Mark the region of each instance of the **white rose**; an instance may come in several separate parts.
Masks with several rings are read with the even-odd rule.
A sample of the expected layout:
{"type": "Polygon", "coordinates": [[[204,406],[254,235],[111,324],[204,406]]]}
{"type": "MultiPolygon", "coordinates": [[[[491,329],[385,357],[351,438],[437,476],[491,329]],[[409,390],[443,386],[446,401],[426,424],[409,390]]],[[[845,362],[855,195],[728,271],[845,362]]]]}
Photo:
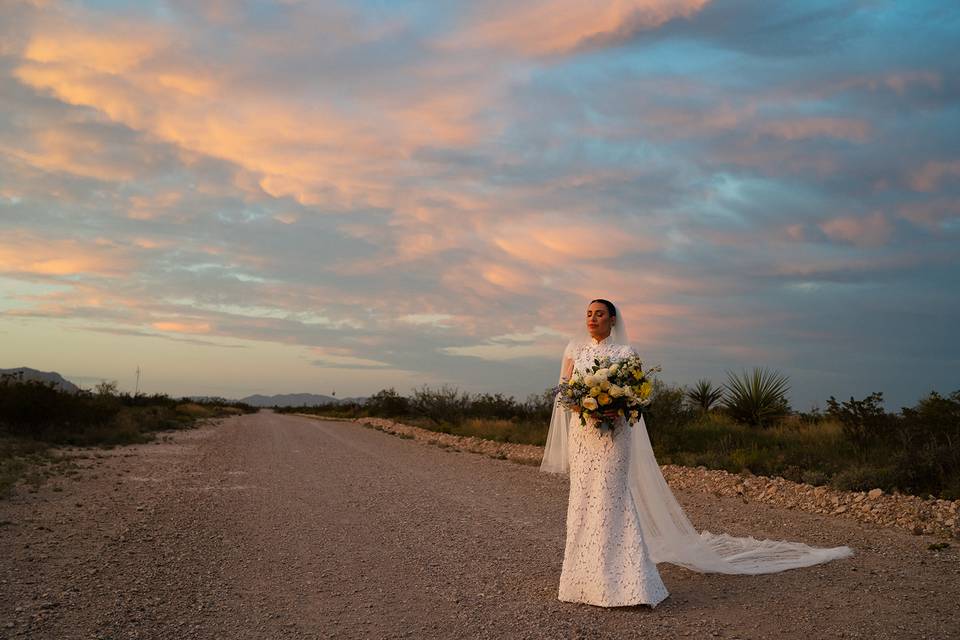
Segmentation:
{"type": "Polygon", "coordinates": [[[607,392],[611,397],[615,398],[620,397],[624,395],[624,389],[614,384],[611,384],[607,392]]]}
{"type": "Polygon", "coordinates": [[[619,367],[619,366],[616,362],[609,367],[609,370],[610,374],[614,374],[618,371],[619,367]]]}
{"type": "Polygon", "coordinates": [[[595,377],[601,380],[606,380],[610,373],[609,369],[605,368],[601,368],[594,373],[595,377]]]}
{"type": "Polygon", "coordinates": [[[597,400],[592,397],[586,397],[581,401],[581,405],[586,409],[592,410],[596,410],[599,406],[597,400]]]}
{"type": "Polygon", "coordinates": [[[596,386],[597,380],[594,375],[588,374],[584,376],[583,381],[586,386],[591,387],[596,386]]]}

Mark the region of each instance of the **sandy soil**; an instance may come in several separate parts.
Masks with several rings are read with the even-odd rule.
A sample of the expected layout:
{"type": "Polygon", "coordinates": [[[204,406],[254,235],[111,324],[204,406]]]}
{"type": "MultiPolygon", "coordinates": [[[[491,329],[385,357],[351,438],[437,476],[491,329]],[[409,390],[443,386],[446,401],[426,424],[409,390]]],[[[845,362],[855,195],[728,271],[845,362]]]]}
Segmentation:
{"type": "Polygon", "coordinates": [[[533,467],[425,445],[346,422],[327,422],[263,412],[172,435],[167,442],[108,450],[69,450],[82,468],[73,478],[57,477],[32,494],[23,488],[0,505],[0,638],[804,638],[960,638],[960,555],[956,545],[938,552],[926,548],[938,539],[828,516],[799,512],[693,491],[676,492],[697,527],[743,535],[799,540],[827,547],[846,543],[857,550],[855,557],[820,566],[763,576],[702,575],[663,563],[659,569],[672,595],[654,610],[644,606],[610,610],[558,602],[556,595],[563,549],[567,482],[533,467]]]}

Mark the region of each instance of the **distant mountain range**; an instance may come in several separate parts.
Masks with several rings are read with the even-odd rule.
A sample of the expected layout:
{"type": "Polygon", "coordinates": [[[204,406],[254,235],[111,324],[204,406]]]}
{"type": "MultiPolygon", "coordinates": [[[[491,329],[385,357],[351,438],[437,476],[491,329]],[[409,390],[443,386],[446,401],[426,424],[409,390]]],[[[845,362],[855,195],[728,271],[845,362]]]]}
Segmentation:
{"type": "Polygon", "coordinates": [[[76,393],[79,389],[76,385],[62,377],[58,372],[45,372],[26,367],[18,367],[9,369],[0,369],[0,375],[13,375],[24,381],[33,380],[44,382],[52,382],[56,388],[69,393],[76,393]]]}
{"type": "Polygon", "coordinates": [[[239,400],[256,407],[271,407],[276,406],[283,407],[312,406],[326,404],[336,404],[352,402],[363,402],[367,398],[338,398],[326,395],[307,393],[281,394],[268,396],[259,394],[250,395],[239,400]]]}
{"type": "MultiPolygon", "coordinates": [[[[239,401],[258,407],[293,407],[356,402],[363,403],[367,398],[361,397],[338,398],[321,394],[305,393],[293,394],[264,395],[258,394],[247,396],[239,401]]],[[[23,381],[34,380],[53,383],[55,387],[65,392],[74,393],[79,391],[79,387],[66,379],[56,372],[46,372],[26,367],[18,367],[7,369],[0,369],[0,375],[6,374],[15,376],[23,381]]],[[[205,397],[195,396],[194,399],[209,399],[205,397]]]]}

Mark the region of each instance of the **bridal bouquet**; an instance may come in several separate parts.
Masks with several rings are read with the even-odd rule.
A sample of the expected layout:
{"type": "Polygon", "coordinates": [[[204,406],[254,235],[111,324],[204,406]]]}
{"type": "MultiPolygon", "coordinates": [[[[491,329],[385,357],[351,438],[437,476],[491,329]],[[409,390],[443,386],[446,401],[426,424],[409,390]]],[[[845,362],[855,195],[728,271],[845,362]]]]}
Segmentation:
{"type": "Polygon", "coordinates": [[[570,379],[556,386],[557,402],[577,413],[583,426],[589,422],[598,428],[607,427],[612,430],[616,417],[629,417],[630,424],[638,420],[641,408],[649,404],[652,389],[651,374],[660,371],[659,365],[644,371],[641,359],[636,355],[613,362],[608,358],[594,359],[594,365],[587,371],[574,370],[570,379]]]}

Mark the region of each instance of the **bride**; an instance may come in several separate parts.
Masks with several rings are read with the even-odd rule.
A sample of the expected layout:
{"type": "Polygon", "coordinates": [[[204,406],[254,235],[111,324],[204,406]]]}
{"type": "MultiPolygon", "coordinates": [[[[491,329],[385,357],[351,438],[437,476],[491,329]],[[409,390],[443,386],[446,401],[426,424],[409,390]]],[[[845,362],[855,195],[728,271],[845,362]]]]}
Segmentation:
{"type": "MultiPolygon", "coordinates": [[[[854,554],[850,547],[818,548],[799,542],[765,540],[696,531],[670,490],[655,459],[642,416],[629,427],[621,416],[613,430],[598,429],[589,422],[583,427],[577,415],[558,403],[553,410],[541,471],[570,474],[565,548],[559,588],[559,600],[608,607],[646,604],[653,608],[669,595],[655,565],[665,561],[699,572],[738,574],[761,574],[814,565],[854,554]]],[[[591,300],[586,313],[586,333],[570,341],[563,355],[560,381],[567,381],[574,371],[588,370],[596,358],[605,356],[615,361],[636,353],[628,343],[624,320],[615,305],[604,299],[591,300]]]]}

